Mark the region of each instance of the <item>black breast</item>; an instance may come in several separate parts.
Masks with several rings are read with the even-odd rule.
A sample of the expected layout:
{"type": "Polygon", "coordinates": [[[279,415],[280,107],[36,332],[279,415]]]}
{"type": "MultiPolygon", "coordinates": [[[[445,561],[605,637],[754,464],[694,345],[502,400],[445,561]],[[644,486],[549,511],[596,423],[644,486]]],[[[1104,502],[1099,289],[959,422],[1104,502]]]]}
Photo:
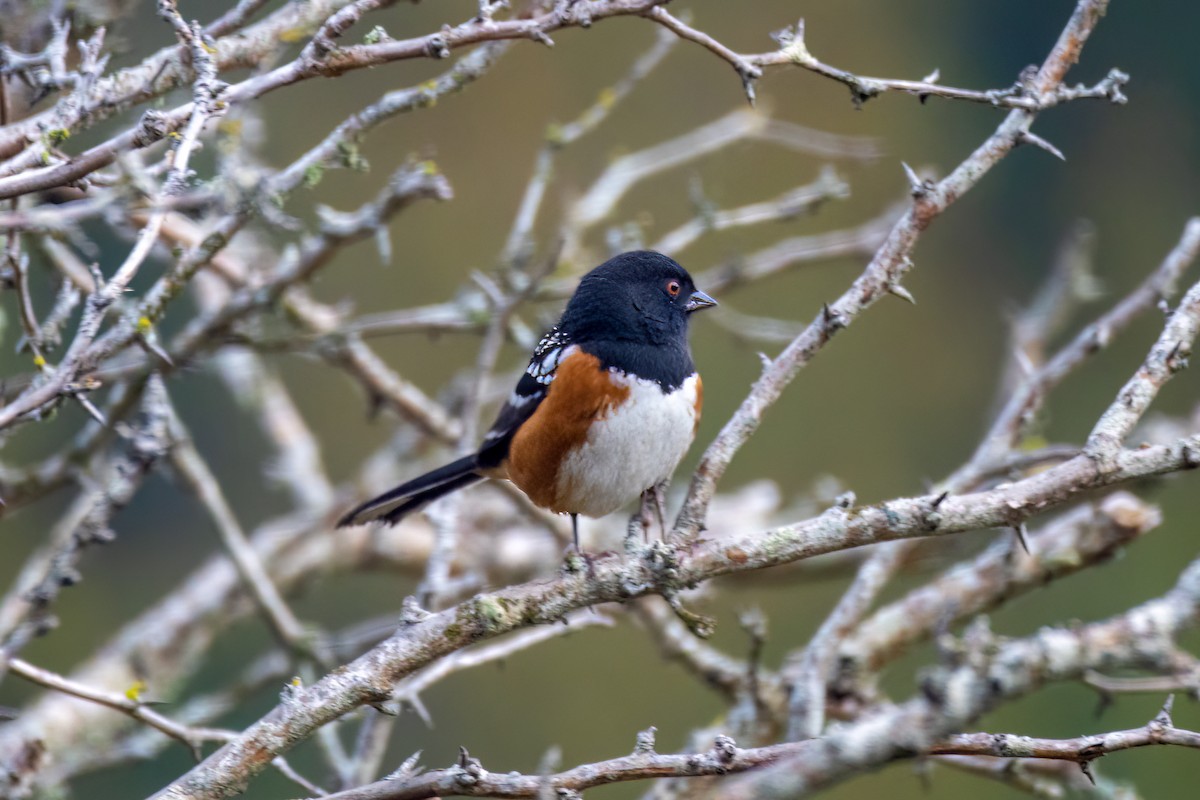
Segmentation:
{"type": "Polygon", "coordinates": [[[615,341],[601,341],[579,342],[581,349],[599,359],[602,369],[614,368],[618,371],[657,383],[665,393],[679,388],[687,378],[696,371],[687,346],[642,344],[619,340],[615,341]]]}

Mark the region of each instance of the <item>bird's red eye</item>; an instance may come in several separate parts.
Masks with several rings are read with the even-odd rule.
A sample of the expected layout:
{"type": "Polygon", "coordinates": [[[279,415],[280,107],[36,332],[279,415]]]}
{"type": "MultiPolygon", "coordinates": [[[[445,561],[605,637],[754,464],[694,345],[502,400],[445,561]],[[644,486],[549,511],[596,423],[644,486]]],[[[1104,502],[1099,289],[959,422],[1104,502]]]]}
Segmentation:
{"type": "Polygon", "coordinates": [[[680,294],[682,286],[678,280],[671,279],[666,283],[665,288],[668,294],[673,297],[676,297],[680,294]]]}

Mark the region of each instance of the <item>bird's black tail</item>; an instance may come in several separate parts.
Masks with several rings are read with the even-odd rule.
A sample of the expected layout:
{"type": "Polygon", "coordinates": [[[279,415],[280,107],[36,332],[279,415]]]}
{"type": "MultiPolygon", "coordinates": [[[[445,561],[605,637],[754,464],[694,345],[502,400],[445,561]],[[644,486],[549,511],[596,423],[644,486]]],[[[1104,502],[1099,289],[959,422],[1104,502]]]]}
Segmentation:
{"type": "Polygon", "coordinates": [[[337,526],[342,527],[377,521],[394,524],[405,516],[418,510],[438,498],[484,479],[477,471],[476,457],[472,455],[453,462],[400,485],[356,507],[338,521],[337,526]]]}

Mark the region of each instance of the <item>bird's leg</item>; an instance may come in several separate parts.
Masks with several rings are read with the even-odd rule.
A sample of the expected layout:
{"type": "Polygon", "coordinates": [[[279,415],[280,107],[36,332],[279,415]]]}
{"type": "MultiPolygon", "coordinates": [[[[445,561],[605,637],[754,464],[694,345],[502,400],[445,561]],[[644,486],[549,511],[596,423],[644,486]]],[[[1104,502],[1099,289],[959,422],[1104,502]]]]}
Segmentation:
{"type": "Polygon", "coordinates": [[[665,512],[665,491],[666,481],[664,480],[645,490],[641,496],[641,510],[640,514],[642,523],[644,540],[648,540],[648,532],[651,522],[651,512],[656,517],[659,524],[661,538],[665,539],[666,535],[665,512]]]}
{"type": "Polygon", "coordinates": [[[657,516],[660,528],[660,538],[665,540],[667,533],[666,523],[665,494],[668,481],[665,479],[652,487],[652,492],[657,516]]]}
{"type": "Polygon", "coordinates": [[[643,543],[648,543],[648,532],[651,525],[652,505],[651,488],[643,491],[640,497],[640,505],[637,517],[643,536],[643,543]]]}
{"type": "Polygon", "coordinates": [[[582,551],[580,545],[577,513],[570,513],[572,523],[573,541],[573,552],[568,552],[567,559],[568,567],[573,571],[578,569],[578,565],[579,559],[582,559],[587,571],[589,578],[594,578],[595,574],[594,564],[592,556],[582,551]]]}

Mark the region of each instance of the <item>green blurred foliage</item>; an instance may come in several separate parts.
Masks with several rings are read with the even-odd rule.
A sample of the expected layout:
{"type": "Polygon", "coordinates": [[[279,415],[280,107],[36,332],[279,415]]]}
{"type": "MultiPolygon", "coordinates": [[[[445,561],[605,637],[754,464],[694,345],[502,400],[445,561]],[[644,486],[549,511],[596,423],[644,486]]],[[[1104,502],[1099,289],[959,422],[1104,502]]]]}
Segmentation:
{"type": "MultiPolygon", "coordinates": [[[[1193,60],[1200,5],[1115,1],[1069,78],[1092,83],[1115,65],[1132,74],[1127,107],[1085,101],[1044,113],[1035,130],[1067,153],[1065,164],[1032,147],[1017,151],[925,233],[908,286],[920,304],[885,301],[839,338],[797,380],[729,471],[726,488],[768,475],[790,496],[833,474],[865,502],[920,492],[968,456],[987,419],[1005,353],[1006,321],[1045,276],[1059,239],[1078,217],[1092,220],[1098,232],[1097,269],[1107,296],[1075,316],[1077,326],[1152,270],[1200,204],[1200,74],[1193,60]]],[[[395,260],[384,267],[370,243],[347,250],[317,278],[316,294],[370,312],[445,300],[473,269],[494,267],[547,124],[571,119],[618,77],[658,32],[647,20],[621,19],[557,34],[555,48],[518,42],[493,72],[461,94],[386,124],[362,146],[371,171],[333,171],[289,209],[306,216],[315,202],[351,209],[371,195],[394,167],[413,154],[435,158],[456,189],[453,203],[417,205],[392,224],[395,260]]],[[[658,725],[660,750],[678,749],[688,731],[717,717],[720,702],[660,657],[642,632],[624,627],[588,630],[512,658],[506,665],[453,676],[424,698],[438,725],[429,731],[412,715],[400,719],[389,764],[420,748],[426,764],[447,765],[463,743],[492,770],[533,770],[549,746],[562,745],[564,765],[630,752],[636,731],[658,725]]],[[[944,83],[978,88],[1007,87],[1023,67],[1043,59],[1074,4],[1068,0],[956,3],[921,0],[819,0],[738,3],[692,0],[693,23],[743,53],[770,49],[768,33],[806,16],[809,48],[822,60],[864,74],[917,78],[939,68],[944,83]]],[[[872,165],[841,165],[854,196],[809,218],[707,237],[679,256],[694,273],[794,233],[826,230],[868,219],[904,194],[900,161],[945,173],[988,135],[1003,113],[988,107],[887,95],[856,111],[844,87],[799,71],[775,71],[759,84],[760,106],[780,118],[831,131],[879,137],[887,154],[872,165]]],[[[117,519],[118,542],[85,555],[83,583],[60,598],[61,629],[28,649],[29,659],[65,671],[167,591],[218,545],[204,513],[175,486],[156,477],[117,519]]],[[[563,154],[547,205],[553,210],[583,190],[612,156],[678,135],[745,102],[730,66],[686,42],[596,132],[563,154]]],[[[996,631],[1017,636],[1052,621],[1101,618],[1165,590],[1195,551],[1193,520],[1200,509],[1193,477],[1144,488],[1166,511],[1166,524],[1122,559],[1020,599],[994,616],[996,631]]],[[[747,143],[639,187],[621,204],[616,220],[649,219],[648,241],[693,215],[687,187],[696,176],[718,207],[767,198],[817,175],[819,160],[747,143]]],[[[211,374],[201,370],[172,377],[170,389],[247,529],[283,508],[283,499],[264,477],[269,455],[254,427],[211,374]]],[[[405,62],[280,90],[262,101],[269,161],[281,166],[316,143],[335,123],[389,89],[426,81],[445,64],[405,62]]],[[[276,358],[302,410],[318,435],[334,479],[343,478],[397,423],[387,416],[370,419],[359,392],[337,373],[303,359],[276,358]]],[[[722,647],[744,651],[735,610],[760,604],[771,619],[770,659],[803,641],[838,597],[842,582],[730,587],[716,606],[722,647]]],[[[1150,346],[1160,320],[1147,319],[1065,384],[1051,402],[1044,431],[1051,440],[1079,440],[1150,346]]],[[[1099,720],[1088,690],[1056,687],[981,721],[982,728],[1059,737],[1140,724],[1154,714],[1162,698],[1123,698],[1099,720]]],[[[810,266],[720,298],[732,308],[805,322],[841,292],[864,265],[858,257],[810,266]]],[[[707,388],[700,444],[714,436],[760,370],[756,349],[702,319],[693,344],[707,388]]],[[[298,607],[304,616],[332,626],[396,608],[411,586],[391,578],[352,576],[314,586],[298,607]]],[[[380,339],[379,350],[401,373],[433,392],[473,358],[474,337],[380,339]]],[[[1013,791],[938,768],[928,794],[907,763],[836,788],[829,797],[1014,797],[1013,791]]],[[[1143,750],[1105,758],[1101,773],[1136,782],[1147,797],[1181,797],[1195,766],[1194,753],[1143,750]]],[[[64,491],[4,520],[0,533],[0,586],[5,586],[70,497],[64,491]]],[[[150,792],[188,766],[183,749],[174,746],[162,760],[80,780],[78,797],[128,797],[150,792]]],[[[398,6],[375,19],[397,38],[422,34],[473,14],[474,0],[398,6]]],[[[16,464],[54,450],[83,417],[69,407],[53,425],[30,426],[6,442],[5,459],[16,464]]],[[[266,635],[254,621],[229,632],[196,684],[207,684],[245,663],[266,635]]],[[[132,45],[122,64],[170,41],[170,33],[143,3],[119,33],[132,45]]],[[[1197,376],[1184,374],[1167,389],[1156,409],[1184,414],[1196,400],[1197,376]]],[[[989,537],[976,534],[929,547],[934,567],[989,537]]],[[[110,237],[96,239],[101,267],[110,271],[129,246],[110,237]]],[[[276,776],[265,776],[247,796],[268,799],[296,794],[276,776]]],[[[923,650],[888,684],[899,698],[913,691],[912,670],[930,656],[923,650]]],[[[5,375],[28,368],[12,351],[19,330],[8,324],[2,358],[5,375]]],[[[322,778],[317,753],[307,744],[291,760],[308,775],[322,778]]],[[[0,703],[19,704],[30,692],[11,677],[0,688],[0,703]]],[[[249,722],[278,699],[269,692],[226,724],[249,722]]],[[[589,792],[599,798],[636,797],[638,786],[589,792]]],[[[1196,706],[1184,703],[1175,719],[1200,727],[1196,706]]],[[[558,220],[550,213],[537,233],[548,247],[558,220]]],[[[219,4],[191,2],[183,13],[211,16],[219,4]]],[[[517,366],[523,354],[509,347],[501,364],[517,366]]],[[[112,125],[66,145],[81,148],[112,125]]]]}

